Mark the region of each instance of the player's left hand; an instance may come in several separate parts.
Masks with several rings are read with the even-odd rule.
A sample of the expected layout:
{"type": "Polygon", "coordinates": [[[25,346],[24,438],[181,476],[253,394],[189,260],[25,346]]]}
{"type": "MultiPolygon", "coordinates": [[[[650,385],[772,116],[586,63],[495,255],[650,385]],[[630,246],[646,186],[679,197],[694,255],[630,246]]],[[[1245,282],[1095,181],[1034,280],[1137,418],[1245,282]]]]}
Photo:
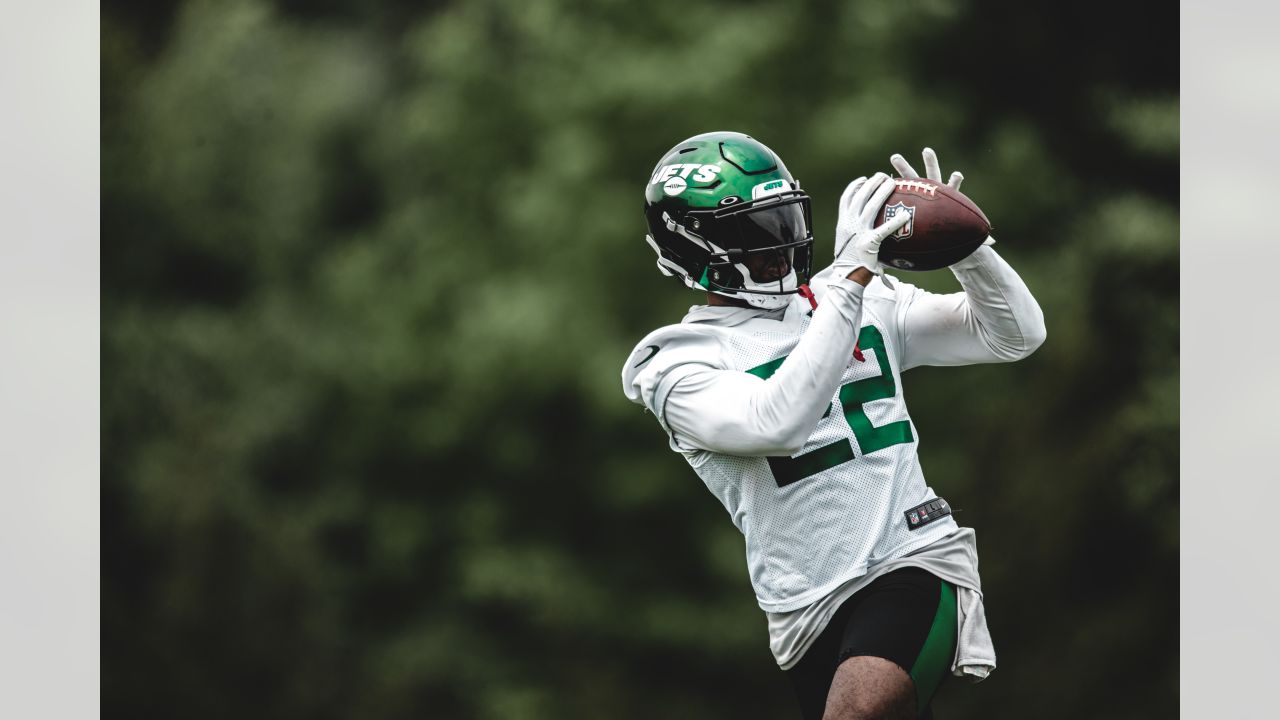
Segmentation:
{"type": "MultiPolygon", "coordinates": [[[[937,155],[933,149],[926,147],[922,152],[926,175],[926,179],[942,184],[942,175],[937,155]]],[[[895,154],[890,157],[890,161],[893,166],[903,178],[917,179],[921,177],[901,154],[895,154]]],[[[964,179],[962,172],[956,171],[951,174],[946,184],[957,191],[964,179]]]]}
{"type": "MultiPolygon", "coordinates": [[[[942,184],[942,174],[937,156],[933,149],[926,147],[922,152],[926,175],[926,179],[942,184]]],[[[890,158],[890,162],[902,178],[919,179],[919,175],[902,155],[895,153],[890,158]]],[[[965,177],[960,171],[953,171],[946,184],[953,189],[958,191],[965,177]]],[[[983,244],[989,246],[995,244],[995,240],[989,236],[983,244]]]]}

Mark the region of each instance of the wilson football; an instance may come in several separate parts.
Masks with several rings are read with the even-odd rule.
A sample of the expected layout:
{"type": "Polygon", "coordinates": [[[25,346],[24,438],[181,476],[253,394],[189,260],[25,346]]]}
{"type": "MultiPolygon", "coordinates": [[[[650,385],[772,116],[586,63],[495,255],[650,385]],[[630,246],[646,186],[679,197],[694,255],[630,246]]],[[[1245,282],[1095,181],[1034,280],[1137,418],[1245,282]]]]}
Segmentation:
{"type": "Polygon", "coordinates": [[[923,271],[943,268],[965,258],[980,246],[990,234],[991,226],[983,211],[966,196],[946,185],[919,178],[897,178],[895,182],[895,189],[877,215],[876,226],[899,213],[908,212],[912,218],[899,231],[884,240],[879,253],[879,260],[888,267],[908,271],[923,271]]]}

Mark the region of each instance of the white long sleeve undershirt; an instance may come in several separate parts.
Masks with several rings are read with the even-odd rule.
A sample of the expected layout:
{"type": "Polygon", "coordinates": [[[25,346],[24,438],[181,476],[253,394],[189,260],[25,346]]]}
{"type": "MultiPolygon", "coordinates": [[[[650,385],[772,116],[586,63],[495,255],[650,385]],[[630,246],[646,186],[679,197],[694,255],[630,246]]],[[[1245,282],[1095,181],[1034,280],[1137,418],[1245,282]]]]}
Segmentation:
{"type": "Polygon", "coordinates": [[[1044,342],[1046,334],[1043,314],[1038,304],[1016,271],[990,247],[982,246],[971,255],[950,268],[962,286],[963,293],[936,294],[908,286],[908,292],[898,292],[898,319],[903,346],[902,371],[924,365],[947,366],[1014,361],[1028,356],[1044,342]]]}

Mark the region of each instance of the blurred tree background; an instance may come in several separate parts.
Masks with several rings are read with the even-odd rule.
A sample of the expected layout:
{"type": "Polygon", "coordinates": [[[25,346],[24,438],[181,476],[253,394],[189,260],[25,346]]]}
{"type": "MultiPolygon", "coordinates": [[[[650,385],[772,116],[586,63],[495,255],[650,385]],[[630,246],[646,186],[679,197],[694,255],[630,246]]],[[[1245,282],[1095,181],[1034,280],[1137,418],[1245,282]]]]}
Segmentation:
{"type": "MultiPolygon", "coordinates": [[[[1031,359],[1011,365],[915,370],[904,378],[928,479],[978,532],[987,608],[1001,667],[980,686],[945,686],[936,704],[940,718],[1169,718],[1177,708],[1178,126],[1177,14],[1132,3],[927,0],[869,3],[316,0],[127,1],[102,7],[102,319],[103,705],[108,714],[142,718],[629,718],[798,717],[788,684],[769,656],[765,623],[748,583],[740,536],[652,419],[622,397],[618,373],[630,348],[651,328],[677,321],[698,297],[655,272],[640,213],[643,185],[660,154],[680,139],[712,128],[746,131],[773,147],[814,196],[818,254],[831,253],[835,201],[847,180],[931,145],[995,223],[999,250],[1023,275],[1045,309],[1050,339],[1031,359]]],[[[898,276],[938,292],[959,289],[948,272],[898,276]]]]}

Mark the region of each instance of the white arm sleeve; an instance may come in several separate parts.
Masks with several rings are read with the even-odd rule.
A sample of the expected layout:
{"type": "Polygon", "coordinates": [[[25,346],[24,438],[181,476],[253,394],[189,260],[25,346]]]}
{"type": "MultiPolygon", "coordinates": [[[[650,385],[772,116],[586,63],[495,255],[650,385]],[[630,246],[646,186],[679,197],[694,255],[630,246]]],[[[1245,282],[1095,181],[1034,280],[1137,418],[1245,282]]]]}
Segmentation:
{"type": "Polygon", "coordinates": [[[905,284],[899,287],[897,320],[902,341],[902,370],[927,364],[949,366],[1018,360],[1029,355],[1044,342],[1046,333],[1042,311],[1025,284],[1011,266],[989,246],[980,246],[974,254],[950,267],[963,288],[963,292],[938,295],[905,284]]]}
{"type": "Polygon", "coordinates": [[[846,279],[831,284],[802,338],[775,374],[766,380],[744,372],[688,365],[673,370],[674,383],[666,396],[663,417],[676,442],[681,446],[740,456],[792,455],[802,448],[831,401],[854,349],[861,317],[864,286],[846,279]]]}

